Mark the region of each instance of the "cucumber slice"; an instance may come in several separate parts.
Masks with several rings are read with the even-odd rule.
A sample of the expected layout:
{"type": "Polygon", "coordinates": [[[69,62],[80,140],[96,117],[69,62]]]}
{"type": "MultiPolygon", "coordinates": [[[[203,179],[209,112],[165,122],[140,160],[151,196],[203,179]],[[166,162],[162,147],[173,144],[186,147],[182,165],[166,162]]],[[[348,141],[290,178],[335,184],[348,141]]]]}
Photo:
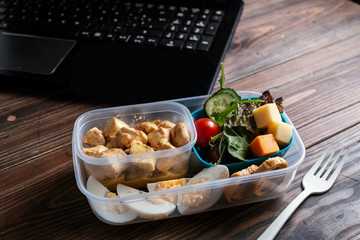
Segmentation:
{"type": "Polygon", "coordinates": [[[218,91],[216,92],[226,92],[231,94],[235,99],[240,101],[241,99],[241,97],[237,94],[235,90],[231,88],[223,88],[218,91]]]}
{"type": "Polygon", "coordinates": [[[207,101],[205,102],[204,107],[205,112],[210,119],[215,120],[213,116],[213,113],[218,112],[218,113],[224,111],[228,106],[229,108],[230,104],[238,99],[235,97],[230,93],[226,91],[222,91],[220,90],[209,97],[207,101]]]}

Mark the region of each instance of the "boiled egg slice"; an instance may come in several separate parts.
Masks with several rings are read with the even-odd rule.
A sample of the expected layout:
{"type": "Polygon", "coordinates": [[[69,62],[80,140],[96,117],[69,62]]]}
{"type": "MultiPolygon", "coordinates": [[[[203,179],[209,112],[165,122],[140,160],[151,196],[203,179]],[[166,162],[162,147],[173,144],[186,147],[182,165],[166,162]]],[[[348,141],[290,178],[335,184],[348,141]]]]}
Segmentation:
{"type": "MultiPolygon", "coordinates": [[[[134,212],[142,218],[156,220],[165,218],[175,210],[176,205],[164,200],[159,198],[154,200],[142,200],[126,203],[125,205],[134,212]]],[[[122,184],[117,184],[117,191],[118,195],[124,197],[124,196],[137,195],[142,193],[138,189],[132,188],[122,184]]]]}
{"type": "MultiPolygon", "coordinates": [[[[113,223],[125,223],[133,220],[138,216],[134,212],[130,211],[125,205],[121,204],[122,205],[116,204],[106,204],[105,202],[101,202],[94,200],[90,200],[90,203],[95,213],[99,215],[102,218],[113,223]]],[[[102,184],[98,180],[91,175],[88,179],[86,187],[88,191],[97,196],[101,197],[105,197],[110,191],[102,184]]]]}
{"type": "Polygon", "coordinates": [[[229,178],[229,171],[227,167],[223,165],[216,165],[209,168],[204,169],[188,181],[187,186],[194,185],[194,188],[191,192],[180,194],[178,198],[178,209],[180,213],[184,215],[196,213],[201,212],[207,209],[212,206],[218,201],[221,196],[223,192],[223,187],[214,187],[210,185],[205,185],[201,187],[195,186],[197,184],[203,183],[220,179],[229,178]]]}

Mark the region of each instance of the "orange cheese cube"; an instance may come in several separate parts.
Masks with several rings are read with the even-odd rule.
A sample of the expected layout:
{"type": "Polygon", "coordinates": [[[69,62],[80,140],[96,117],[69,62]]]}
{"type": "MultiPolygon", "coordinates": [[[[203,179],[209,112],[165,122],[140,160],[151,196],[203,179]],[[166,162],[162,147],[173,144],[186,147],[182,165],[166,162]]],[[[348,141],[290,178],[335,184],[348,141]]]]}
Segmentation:
{"type": "Polygon", "coordinates": [[[278,145],[273,135],[271,134],[268,134],[264,135],[260,135],[255,138],[249,145],[252,152],[256,157],[262,157],[276,152],[280,150],[278,145]]]}
{"type": "Polygon", "coordinates": [[[282,122],[282,119],[279,111],[276,104],[274,103],[269,103],[253,110],[253,113],[257,128],[267,128],[271,123],[276,122],[282,122]]]}
{"type": "Polygon", "coordinates": [[[279,146],[282,147],[286,146],[290,143],[292,135],[292,126],[284,122],[278,122],[280,123],[273,122],[275,123],[271,123],[268,127],[267,133],[272,134],[274,137],[279,146]]]}

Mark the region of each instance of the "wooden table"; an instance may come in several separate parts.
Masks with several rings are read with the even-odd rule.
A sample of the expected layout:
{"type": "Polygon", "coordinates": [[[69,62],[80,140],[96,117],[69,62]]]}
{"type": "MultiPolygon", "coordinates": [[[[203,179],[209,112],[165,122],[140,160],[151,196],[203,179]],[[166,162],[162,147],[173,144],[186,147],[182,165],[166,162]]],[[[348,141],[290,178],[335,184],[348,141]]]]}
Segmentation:
{"type": "MultiPolygon", "coordinates": [[[[329,142],[336,142],[338,146],[347,146],[360,141],[360,6],[353,2],[342,0],[259,0],[247,1],[242,18],[224,62],[228,86],[238,90],[264,91],[269,88],[274,96],[282,96],[285,100],[285,110],[295,125],[306,147],[306,158],[298,170],[295,178],[287,192],[281,198],[201,214],[125,226],[111,226],[101,222],[92,213],[86,199],[77,188],[73,171],[71,139],[74,121],[81,114],[89,110],[108,106],[91,99],[86,99],[74,95],[65,88],[53,90],[9,83],[0,86],[0,239],[198,239],[256,239],[302,190],[301,181],[304,175],[319,157],[329,142]]],[[[278,234],[277,239],[357,239],[360,235],[360,157],[355,157],[360,151],[355,148],[351,160],[346,163],[333,188],[325,194],[309,197],[296,211],[278,234]]]]}

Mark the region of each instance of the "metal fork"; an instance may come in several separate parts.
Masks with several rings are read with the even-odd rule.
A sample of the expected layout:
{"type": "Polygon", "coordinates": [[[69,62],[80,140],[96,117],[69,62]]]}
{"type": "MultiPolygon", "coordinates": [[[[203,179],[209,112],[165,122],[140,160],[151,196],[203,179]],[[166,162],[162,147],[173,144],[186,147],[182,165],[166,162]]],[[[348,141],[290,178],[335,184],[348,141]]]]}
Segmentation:
{"type": "Polygon", "coordinates": [[[314,165],[307,173],[304,177],[302,181],[302,185],[304,189],[283,211],[267,229],[257,240],[273,239],[277,234],[288,219],[297,208],[309,195],[314,194],[318,194],[327,192],[331,188],[340,172],[341,169],[347,157],[349,151],[349,147],[345,152],[341,160],[333,172],[332,171],[334,167],[336,163],[342,154],[344,149],[341,149],[333,161],[332,159],[336,151],[337,150],[332,151],[332,152],[320,169],[320,167],[327,154],[329,150],[332,146],[332,143],[322,155],[318,161],[314,165]],[[329,168],[324,172],[327,167],[332,160],[332,162],[329,168]],[[329,178],[330,172],[332,172],[331,176],[329,178]]]}

